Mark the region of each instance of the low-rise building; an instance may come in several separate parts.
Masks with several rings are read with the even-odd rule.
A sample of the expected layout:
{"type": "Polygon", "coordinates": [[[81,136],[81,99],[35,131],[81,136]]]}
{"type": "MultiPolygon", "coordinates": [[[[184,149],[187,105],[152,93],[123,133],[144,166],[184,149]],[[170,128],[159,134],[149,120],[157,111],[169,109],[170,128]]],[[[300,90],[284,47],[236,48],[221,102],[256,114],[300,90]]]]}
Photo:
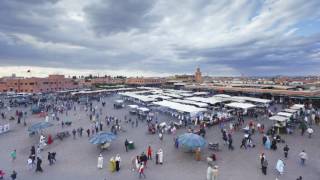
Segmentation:
{"type": "Polygon", "coordinates": [[[78,88],[78,84],[76,82],[69,78],[65,78],[65,76],[63,75],[49,75],[48,77],[44,78],[33,77],[27,78],[23,78],[11,77],[1,78],[0,81],[0,91],[3,92],[17,92],[36,93],[53,92],[58,91],[78,88]]]}

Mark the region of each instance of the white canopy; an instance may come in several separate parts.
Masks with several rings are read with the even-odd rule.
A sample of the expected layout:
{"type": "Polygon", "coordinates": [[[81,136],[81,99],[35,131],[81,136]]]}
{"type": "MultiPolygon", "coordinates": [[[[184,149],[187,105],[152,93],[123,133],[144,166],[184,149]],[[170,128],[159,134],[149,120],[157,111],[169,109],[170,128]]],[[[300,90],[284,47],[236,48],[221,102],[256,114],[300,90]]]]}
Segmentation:
{"type": "Polygon", "coordinates": [[[173,99],[171,97],[167,96],[160,95],[154,94],[152,95],[148,95],[148,97],[156,99],[158,98],[165,99],[173,99]]]}
{"type": "Polygon", "coordinates": [[[208,104],[199,102],[197,102],[190,100],[175,99],[173,99],[169,101],[185,104],[194,105],[199,107],[202,108],[208,107],[208,104]]]}
{"type": "Polygon", "coordinates": [[[129,105],[127,106],[133,109],[136,109],[140,106],[136,105],[129,105]]]}
{"type": "Polygon", "coordinates": [[[226,104],[226,106],[233,108],[238,108],[247,110],[248,109],[256,107],[257,106],[249,103],[242,103],[234,102],[232,103],[226,104]]]}
{"type": "Polygon", "coordinates": [[[287,117],[289,118],[293,116],[293,114],[292,113],[284,112],[280,112],[278,113],[277,114],[277,115],[287,117]]]}
{"type": "Polygon", "coordinates": [[[200,112],[203,112],[207,110],[204,108],[198,108],[194,106],[187,105],[178,103],[165,100],[164,101],[154,102],[152,103],[154,104],[169,108],[175,110],[182,112],[185,112],[190,113],[191,116],[193,116],[200,112]]]}
{"type": "Polygon", "coordinates": [[[122,91],[133,90],[133,88],[119,88],[115,89],[104,89],[100,90],[88,91],[83,91],[85,90],[77,92],[72,92],[71,95],[74,95],[81,94],[79,95],[84,94],[91,94],[98,93],[111,92],[122,91]]]}
{"type": "Polygon", "coordinates": [[[123,103],[125,101],[121,100],[115,100],[116,103],[123,103]]]}
{"type": "Polygon", "coordinates": [[[270,117],[269,119],[275,121],[284,122],[288,121],[288,118],[287,117],[275,115],[275,116],[270,117]]]}
{"type": "Polygon", "coordinates": [[[256,98],[252,97],[240,96],[234,96],[231,98],[237,101],[241,100],[243,101],[247,101],[257,103],[267,104],[271,102],[271,100],[267,99],[256,98]]]}
{"type": "Polygon", "coordinates": [[[217,94],[213,96],[215,97],[228,98],[232,97],[231,96],[226,94],[217,94]]]}
{"type": "Polygon", "coordinates": [[[286,109],[283,111],[291,113],[295,113],[299,110],[293,109],[286,109]]]}
{"type": "Polygon", "coordinates": [[[130,92],[126,92],[122,93],[118,93],[121,95],[129,97],[145,102],[150,102],[155,101],[155,98],[149,97],[144,95],[140,95],[130,92]]]}
{"type": "Polygon", "coordinates": [[[203,95],[208,95],[210,93],[208,92],[196,92],[192,94],[196,96],[203,95]]]}
{"type": "Polygon", "coordinates": [[[295,104],[289,108],[291,109],[300,110],[300,109],[304,109],[304,105],[302,104],[295,104]]]}
{"type": "Polygon", "coordinates": [[[223,102],[225,100],[223,100],[219,98],[211,97],[207,98],[201,97],[190,97],[185,99],[188,100],[199,102],[211,104],[213,105],[219,103],[223,102]]]}
{"type": "Polygon", "coordinates": [[[140,108],[136,108],[140,111],[146,112],[150,111],[150,109],[143,107],[138,107],[140,108]]]}

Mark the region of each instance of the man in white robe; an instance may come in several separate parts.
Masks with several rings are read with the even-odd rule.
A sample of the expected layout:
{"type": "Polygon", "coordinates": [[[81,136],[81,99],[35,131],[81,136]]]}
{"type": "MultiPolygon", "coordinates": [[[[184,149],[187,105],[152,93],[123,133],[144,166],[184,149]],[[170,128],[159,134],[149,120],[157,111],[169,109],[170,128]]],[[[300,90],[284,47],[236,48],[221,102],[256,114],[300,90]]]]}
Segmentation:
{"type": "Polygon", "coordinates": [[[98,158],[97,167],[100,169],[104,168],[103,167],[103,156],[100,154],[98,158]]]}

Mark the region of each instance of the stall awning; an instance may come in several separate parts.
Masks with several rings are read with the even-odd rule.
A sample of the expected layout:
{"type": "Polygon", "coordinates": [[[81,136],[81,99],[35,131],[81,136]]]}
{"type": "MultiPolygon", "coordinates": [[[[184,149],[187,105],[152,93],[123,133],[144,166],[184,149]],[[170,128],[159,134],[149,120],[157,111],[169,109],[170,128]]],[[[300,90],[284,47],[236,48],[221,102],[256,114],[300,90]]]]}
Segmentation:
{"type": "Polygon", "coordinates": [[[133,109],[136,109],[140,106],[136,105],[129,105],[127,106],[133,109]]]}
{"type": "Polygon", "coordinates": [[[256,105],[248,103],[242,103],[235,102],[231,103],[225,105],[228,107],[240,109],[246,109],[244,110],[250,109],[256,107],[256,105]]]}
{"type": "Polygon", "coordinates": [[[269,119],[273,121],[284,122],[288,121],[288,118],[286,117],[276,115],[269,118],[269,119]]]}
{"type": "Polygon", "coordinates": [[[292,113],[284,112],[281,112],[277,113],[277,115],[286,117],[290,117],[289,118],[293,116],[293,114],[292,113]]]}
{"type": "Polygon", "coordinates": [[[291,113],[295,113],[299,110],[293,109],[286,109],[283,111],[291,113]]]}

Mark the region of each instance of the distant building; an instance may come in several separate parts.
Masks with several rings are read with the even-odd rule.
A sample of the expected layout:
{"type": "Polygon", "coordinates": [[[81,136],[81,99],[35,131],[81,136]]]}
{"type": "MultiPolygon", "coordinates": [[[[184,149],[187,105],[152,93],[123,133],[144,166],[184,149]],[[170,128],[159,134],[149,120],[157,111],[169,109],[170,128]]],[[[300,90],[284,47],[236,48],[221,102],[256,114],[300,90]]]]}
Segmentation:
{"type": "Polygon", "coordinates": [[[127,78],[125,84],[129,85],[138,86],[159,86],[163,84],[164,82],[165,84],[165,79],[161,78],[145,77],[130,77],[132,78],[127,78]]]}
{"type": "Polygon", "coordinates": [[[0,81],[0,91],[3,92],[16,92],[35,93],[52,92],[71,89],[74,89],[78,87],[78,84],[71,79],[63,77],[65,76],[63,75],[49,75],[48,77],[44,78],[30,77],[32,78],[17,78],[13,76],[11,77],[1,78],[0,81]]]}
{"type": "Polygon", "coordinates": [[[204,82],[203,81],[202,76],[202,74],[199,67],[196,69],[196,70],[194,78],[195,82],[200,83],[204,82]]]}

